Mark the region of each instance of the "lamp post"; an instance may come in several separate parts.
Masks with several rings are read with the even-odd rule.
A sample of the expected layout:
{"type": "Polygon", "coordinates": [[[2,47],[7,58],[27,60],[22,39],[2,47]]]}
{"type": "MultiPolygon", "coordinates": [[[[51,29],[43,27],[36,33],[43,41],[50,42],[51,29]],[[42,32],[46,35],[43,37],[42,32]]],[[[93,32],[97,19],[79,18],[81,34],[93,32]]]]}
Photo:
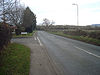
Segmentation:
{"type": "Polygon", "coordinates": [[[79,11],[78,4],[73,3],[72,5],[76,5],[77,7],[77,27],[79,24],[79,11]]]}

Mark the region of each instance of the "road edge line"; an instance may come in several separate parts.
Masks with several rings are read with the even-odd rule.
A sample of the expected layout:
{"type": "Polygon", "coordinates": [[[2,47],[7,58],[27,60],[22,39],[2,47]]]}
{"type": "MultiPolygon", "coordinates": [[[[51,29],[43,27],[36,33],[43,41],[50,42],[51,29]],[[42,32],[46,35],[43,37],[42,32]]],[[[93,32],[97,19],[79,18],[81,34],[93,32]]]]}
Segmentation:
{"type": "Polygon", "coordinates": [[[39,41],[40,46],[44,46],[43,45],[38,37],[37,36],[38,43],[39,41]]]}
{"type": "Polygon", "coordinates": [[[76,46],[73,46],[76,48],[82,51],[84,51],[84,52],[89,54],[98,58],[100,58],[100,56],[90,52],[83,49],[76,46]]]}

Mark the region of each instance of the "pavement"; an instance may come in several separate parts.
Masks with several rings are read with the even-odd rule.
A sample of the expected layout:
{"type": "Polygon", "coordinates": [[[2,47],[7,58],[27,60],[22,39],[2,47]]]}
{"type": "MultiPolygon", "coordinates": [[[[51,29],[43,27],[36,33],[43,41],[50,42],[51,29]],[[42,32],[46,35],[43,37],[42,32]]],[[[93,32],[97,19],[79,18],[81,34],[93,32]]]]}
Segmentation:
{"type": "Polygon", "coordinates": [[[79,41],[74,40],[67,38],[55,35],[42,31],[38,31],[33,37],[27,38],[16,38],[11,40],[14,42],[20,43],[26,45],[31,48],[31,58],[30,71],[30,75],[100,75],[100,46],[97,46],[89,44],[79,41]]]}

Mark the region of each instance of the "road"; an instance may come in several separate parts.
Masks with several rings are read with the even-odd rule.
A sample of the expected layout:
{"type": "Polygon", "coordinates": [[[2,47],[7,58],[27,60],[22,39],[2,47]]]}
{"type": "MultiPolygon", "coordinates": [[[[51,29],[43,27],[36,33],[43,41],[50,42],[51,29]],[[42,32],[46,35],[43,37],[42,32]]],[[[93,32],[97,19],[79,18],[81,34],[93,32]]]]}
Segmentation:
{"type": "Polygon", "coordinates": [[[48,55],[47,50],[43,44],[41,42],[38,36],[36,35],[38,34],[35,34],[31,37],[24,37],[16,38],[12,38],[11,42],[15,42],[18,43],[23,44],[29,47],[30,49],[31,56],[30,57],[30,71],[29,75],[62,75],[62,74],[56,66],[48,55]]]}
{"type": "Polygon", "coordinates": [[[40,46],[44,46],[43,45],[47,48],[47,51],[50,57],[53,61],[56,66],[58,66],[59,70],[61,70],[63,73],[63,75],[100,75],[100,46],[97,46],[89,44],[79,41],[74,40],[67,38],[55,35],[42,31],[38,31],[37,36],[39,37],[40,41],[39,40],[40,46]]]}

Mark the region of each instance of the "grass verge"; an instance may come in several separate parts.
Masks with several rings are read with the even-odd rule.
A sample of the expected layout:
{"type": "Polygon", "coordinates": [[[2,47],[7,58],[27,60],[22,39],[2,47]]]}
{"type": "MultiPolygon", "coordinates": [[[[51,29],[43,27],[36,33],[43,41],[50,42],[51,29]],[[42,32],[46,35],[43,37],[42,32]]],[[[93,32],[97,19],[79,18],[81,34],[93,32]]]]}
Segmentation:
{"type": "Polygon", "coordinates": [[[37,31],[32,31],[34,32],[26,34],[16,35],[14,34],[13,36],[14,38],[19,37],[30,37],[37,31]]]}
{"type": "Polygon", "coordinates": [[[80,36],[74,36],[65,34],[62,32],[48,32],[50,33],[58,35],[69,38],[82,41],[85,42],[96,45],[100,46],[100,40],[92,38],[80,36]]]}
{"type": "Polygon", "coordinates": [[[29,75],[29,70],[30,66],[29,68],[30,64],[30,49],[27,47],[23,45],[15,43],[11,43],[13,44],[9,44],[7,48],[4,50],[0,51],[0,75],[29,75]]]}

